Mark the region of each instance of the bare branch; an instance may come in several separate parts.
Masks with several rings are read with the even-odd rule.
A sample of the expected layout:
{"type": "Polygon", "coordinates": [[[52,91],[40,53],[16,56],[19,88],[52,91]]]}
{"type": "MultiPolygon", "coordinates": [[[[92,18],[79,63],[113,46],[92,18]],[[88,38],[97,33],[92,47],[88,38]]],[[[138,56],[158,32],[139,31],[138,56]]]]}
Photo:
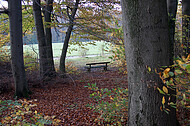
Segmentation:
{"type": "Polygon", "coordinates": [[[3,8],[0,8],[0,14],[5,13],[3,14],[8,14],[9,12],[7,8],[2,5],[3,8]]]}

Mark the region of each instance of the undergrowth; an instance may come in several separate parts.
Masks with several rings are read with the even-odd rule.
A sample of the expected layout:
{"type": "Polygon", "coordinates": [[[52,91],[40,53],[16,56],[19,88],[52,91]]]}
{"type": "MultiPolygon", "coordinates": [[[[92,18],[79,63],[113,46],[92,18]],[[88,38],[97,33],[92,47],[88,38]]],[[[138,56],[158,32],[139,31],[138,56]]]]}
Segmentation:
{"type": "Polygon", "coordinates": [[[87,88],[93,91],[94,92],[90,94],[90,98],[93,98],[96,102],[96,104],[89,104],[88,107],[99,113],[99,116],[94,120],[97,121],[99,125],[105,125],[103,124],[111,125],[115,125],[120,126],[125,122],[127,121],[127,117],[128,103],[127,95],[128,97],[128,91],[127,89],[119,88],[115,88],[110,90],[106,88],[102,89],[100,89],[95,85],[97,84],[88,84],[87,88]]]}
{"type": "MultiPolygon", "coordinates": [[[[166,95],[170,96],[169,97],[173,95],[168,92],[169,89],[174,90],[176,90],[176,95],[177,101],[176,103],[172,101],[167,103],[166,102],[165,96],[163,96],[162,101],[163,106],[161,107],[168,113],[170,110],[167,108],[165,108],[165,104],[167,104],[174,108],[178,107],[182,107],[188,109],[190,109],[190,85],[189,87],[190,81],[190,54],[186,57],[181,57],[183,58],[178,57],[175,61],[175,63],[172,67],[168,67],[163,70],[163,72],[158,73],[164,84],[164,85],[162,88],[162,89],[157,88],[161,94],[166,95]]],[[[166,100],[169,101],[170,101],[170,99],[166,100]]]]}
{"type": "Polygon", "coordinates": [[[54,116],[46,116],[41,113],[38,113],[37,111],[33,109],[36,105],[35,103],[34,105],[32,100],[28,101],[25,99],[23,100],[14,100],[16,101],[11,100],[7,100],[1,101],[0,99],[0,113],[2,113],[0,117],[0,125],[8,125],[21,126],[19,125],[26,126],[42,126],[46,124],[47,126],[48,124],[59,125],[57,124],[61,121],[57,119],[56,120],[54,116]]]}

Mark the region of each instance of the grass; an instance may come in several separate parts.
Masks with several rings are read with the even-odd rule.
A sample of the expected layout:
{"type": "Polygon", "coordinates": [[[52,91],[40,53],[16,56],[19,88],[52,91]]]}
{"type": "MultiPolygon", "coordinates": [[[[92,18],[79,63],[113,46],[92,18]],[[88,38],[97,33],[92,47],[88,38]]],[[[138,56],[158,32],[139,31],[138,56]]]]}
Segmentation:
{"type": "MultiPolygon", "coordinates": [[[[67,58],[66,61],[68,63],[73,63],[71,64],[77,67],[82,67],[86,65],[86,63],[95,62],[97,62],[110,61],[109,56],[110,58],[111,53],[104,50],[110,50],[111,46],[110,47],[109,43],[102,41],[94,41],[90,42],[82,42],[78,44],[70,44],[68,48],[67,57],[74,57],[72,58],[67,58]],[[90,54],[91,56],[91,57],[89,56],[90,54]]],[[[38,44],[32,44],[30,45],[24,45],[24,54],[25,58],[29,56],[29,57],[39,58],[38,53],[38,44]]],[[[63,43],[53,43],[53,52],[55,65],[58,69],[59,63],[59,58],[61,55],[63,43]]],[[[10,46],[4,46],[3,48],[8,54],[10,51],[10,46]]],[[[26,64],[31,63],[28,61],[24,61],[28,63],[26,64]]]]}
{"type": "MultiPolygon", "coordinates": [[[[92,55],[96,55],[109,54],[109,52],[105,50],[110,48],[109,43],[102,41],[94,41],[93,43],[92,41],[90,45],[90,42],[85,42],[77,44],[73,44],[69,45],[68,50],[67,56],[79,56],[92,55]]],[[[36,55],[38,54],[38,44],[33,44],[31,45],[24,45],[24,53],[32,53],[36,55]]],[[[64,43],[53,43],[53,53],[54,57],[60,57],[61,55],[63,44],[64,43]]]]}
{"type": "MultiPolygon", "coordinates": [[[[103,55],[105,56],[101,56],[89,57],[82,57],[70,59],[66,59],[67,64],[68,63],[73,63],[71,64],[77,67],[83,67],[87,64],[85,63],[96,62],[101,62],[108,61],[112,60],[108,57],[111,55],[103,55]]],[[[54,60],[56,67],[58,67],[59,61],[59,59],[56,59],[54,60]]]]}

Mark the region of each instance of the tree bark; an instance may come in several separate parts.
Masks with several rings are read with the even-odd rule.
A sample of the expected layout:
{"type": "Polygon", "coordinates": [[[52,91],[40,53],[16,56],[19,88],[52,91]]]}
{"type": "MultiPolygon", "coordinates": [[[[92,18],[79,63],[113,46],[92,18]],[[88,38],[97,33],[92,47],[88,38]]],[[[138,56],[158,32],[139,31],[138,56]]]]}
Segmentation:
{"type": "MultiPolygon", "coordinates": [[[[39,51],[40,63],[40,77],[41,75],[42,79],[46,79],[47,77],[51,77],[55,71],[54,67],[53,58],[51,38],[51,30],[50,28],[46,28],[46,36],[45,34],[43,22],[42,18],[41,5],[40,0],[33,0],[33,10],[35,23],[37,35],[39,51]]],[[[49,21],[49,18],[51,14],[49,16],[46,12],[46,20],[49,21]]],[[[51,7],[47,7],[48,9],[50,8],[51,10],[51,7]]]]}
{"type": "Polygon", "coordinates": [[[21,0],[9,0],[8,3],[9,13],[10,29],[10,33],[11,51],[11,62],[12,70],[15,86],[15,95],[19,97],[28,97],[29,89],[28,90],[28,85],[26,79],[24,64],[23,55],[23,47],[22,30],[22,15],[21,0]]]}
{"type": "Polygon", "coordinates": [[[182,22],[182,33],[183,39],[182,37],[182,42],[185,48],[184,49],[183,55],[188,56],[186,55],[190,54],[190,0],[182,0],[182,15],[183,13],[182,22]]]}
{"type": "Polygon", "coordinates": [[[39,6],[40,4],[40,0],[33,0],[33,8],[34,18],[36,29],[38,42],[39,52],[40,62],[39,60],[40,66],[40,75],[43,79],[46,76],[48,71],[47,70],[47,66],[48,64],[46,58],[47,60],[46,51],[46,40],[44,30],[43,24],[41,11],[41,7],[39,6]]]}
{"type": "MultiPolygon", "coordinates": [[[[177,9],[178,1],[176,0],[167,0],[167,8],[168,12],[169,24],[169,29],[170,39],[171,45],[170,49],[172,53],[171,52],[171,57],[175,56],[174,55],[174,51],[175,39],[174,40],[175,32],[175,24],[177,9]]],[[[171,63],[173,63],[173,60],[171,60],[171,63]]]]}
{"type": "Polygon", "coordinates": [[[79,1],[81,0],[76,0],[76,2],[74,8],[72,9],[72,13],[70,16],[69,13],[68,6],[67,9],[68,15],[70,20],[69,22],[70,24],[67,30],[65,38],[63,47],[61,56],[60,61],[60,67],[59,67],[61,72],[64,73],[66,73],[65,67],[65,63],[66,55],[67,51],[70,38],[72,30],[73,30],[74,22],[74,18],[76,14],[78,7],[79,1]]]}
{"type": "Polygon", "coordinates": [[[52,42],[52,38],[51,27],[50,22],[51,24],[51,13],[53,9],[53,0],[46,0],[46,6],[45,8],[46,10],[44,14],[45,14],[44,17],[46,23],[45,27],[45,31],[46,43],[47,48],[46,52],[48,65],[49,73],[48,72],[49,76],[54,76],[55,74],[54,62],[53,57],[52,42]]]}
{"type": "Polygon", "coordinates": [[[162,88],[163,84],[161,80],[157,74],[149,73],[147,69],[147,66],[151,68],[152,70],[157,69],[162,66],[169,66],[171,59],[171,53],[169,49],[171,45],[169,39],[168,18],[166,1],[164,0],[122,0],[122,15],[124,31],[124,39],[126,52],[128,79],[129,98],[128,123],[129,126],[176,126],[176,110],[172,108],[169,108],[171,113],[167,114],[160,110],[162,98],[163,96],[154,88],[157,87],[162,88]]]}

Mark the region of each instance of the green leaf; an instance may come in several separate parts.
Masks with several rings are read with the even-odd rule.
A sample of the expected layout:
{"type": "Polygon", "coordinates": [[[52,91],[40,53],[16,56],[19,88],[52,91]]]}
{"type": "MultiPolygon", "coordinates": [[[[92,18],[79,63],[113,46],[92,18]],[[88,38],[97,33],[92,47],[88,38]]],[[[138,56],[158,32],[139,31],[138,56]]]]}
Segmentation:
{"type": "Polygon", "coordinates": [[[170,105],[171,107],[176,109],[176,106],[170,105]]]}
{"type": "Polygon", "coordinates": [[[190,70],[190,64],[185,67],[187,70],[190,70]]]}
{"type": "Polygon", "coordinates": [[[183,72],[180,70],[176,70],[174,71],[178,74],[182,74],[183,72]]]}
{"type": "Polygon", "coordinates": [[[169,72],[169,74],[171,77],[175,75],[174,74],[173,72],[169,72]]]}
{"type": "Polygon", "coordinates": [[[166,110],[163,110],[168,114],[170,113],[166,110]]]}
{"type": "Polygon", "coordinates": [[[156,89],[160,92],[160,93],[165,95],[165,93],[159,88],[156,89]]]}

